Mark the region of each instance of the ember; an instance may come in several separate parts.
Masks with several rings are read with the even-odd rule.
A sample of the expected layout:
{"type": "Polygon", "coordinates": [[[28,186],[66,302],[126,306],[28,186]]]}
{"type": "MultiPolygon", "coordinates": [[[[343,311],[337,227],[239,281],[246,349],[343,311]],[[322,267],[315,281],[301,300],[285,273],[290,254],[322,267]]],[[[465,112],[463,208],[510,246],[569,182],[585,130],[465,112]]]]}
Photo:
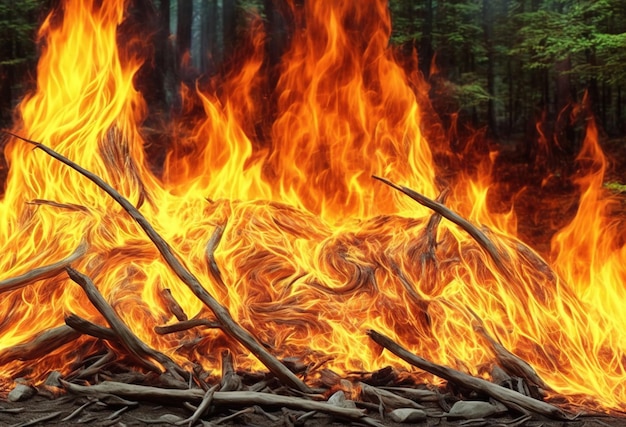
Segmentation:
{"type": "MultiPolygon", "coordinates": [[[[568,403],[603,410],[626,410],[624,279],[626,249],[607,213],[615,200],[601,188],[606,167],[594,121],[590,119],[580,159],[590,172],[577,180],[582,193],[576,218],[556,235],[549,263],[518,239],[514,213],[496,214],[488,211],[489,167],[497,153],[490,153],[471,173],[462,171],[438,183],[433,152],[447,153],[447,143],[429,127],[426,83],[399,65],[388,45],[391,25],[385,0],[362,6],[360,2],[312,1],[292,11],[302,25],[281,61],[272,114],[260,107],[264,33],[252,22],[252,49],[244,66],[228,75],[217,89],[181,87],[186,107],[201,106],[203,117],[185,117],[171,125],[173,140],[161,174],[154,174],[144,151],[145,102],[132,83],[144,59],[133,54],[134,40],[118,44],[118,29],[125,17],[124,1],[65,0],[63,8],[50,14],[39,31],[43,46],[37,74],[37,89],[19,104],[19,120],[4,151],[11,167],[0,207],[0,299],[0,355],[2,388],[9,392],[18,376],[37,386],[53,371],[60,371],[62,388],[84,394],[112,393],[124,398],[186,401],[198,404],[191,426],[210,404],[285,406],[375,425],[349,404],[326,405],[292,396],[261,396],[245,390],[233,366],[250,374],[267,370],[283,384],[306,394],[316,387],[351,392],[341,378],[390,366],[410,378],[439,384],[422,370],[493,398],[516,410],[523,408],[550,417],[567,418],[565,411],[529,396],[566,396],[568,403]],[[81,384],[81,377],[96,383],[99,369],[115,361],[143,371],[169,375],[173,382],[201,387],[177,390],[117,383],[81,384]],[[524,382],[525,395],[468,375],[486,377],[495,364],[524,382]],[[221,389],[211,385],[211,374],[223,377],[221,389]]],[[[355,384],[364,401],[389,409],[413,408],[378,390],[355,384]]],[[[393,418],[402,421],[422,414],[399,412],[393,418]]]]}

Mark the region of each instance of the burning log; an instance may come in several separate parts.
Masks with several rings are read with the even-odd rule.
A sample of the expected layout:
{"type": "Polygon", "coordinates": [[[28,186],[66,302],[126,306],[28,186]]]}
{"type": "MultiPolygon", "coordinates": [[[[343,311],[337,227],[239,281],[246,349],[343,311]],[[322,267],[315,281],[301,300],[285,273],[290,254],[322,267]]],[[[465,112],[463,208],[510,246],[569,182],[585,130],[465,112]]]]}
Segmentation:
{"type": "Polygon", "coordinates": [[[57,275],[74,262],[86,254],[88,246],[86,242],[83,241],[71,255],[55,263],[45,266],[36,268],[24,274],[11,278],[0,281],[0,293],[12,291],[34,282],[57,275]]]}
{"type": "Polygon", "coordinates": [[[446,380],[472,390],[486,394],[513,410],[518,411],[528,410],[554,419],[565,420],[572,419],[567,414],[557,407],[521,394],[517,392],[479,378],[473,377],[464,373],[442,365],[438,365],[413,354],[389,338],[373,330],[369,330],[367,333],[373,341],[385,348],[408,363],[446,380]]]}
{"type": "Polygon", "coordinates": [[[198,280],[183,264],[174,253],[167,242],[160,236],[138,209],[117,191],[98,176],[80,166],[48,147],[38,142],[25,138],[13,133],[4,131],[9,135],[31,144],[40,149],[50,156],[72,168],[90,180],[103,190],[125,209],[144,231],[157,248],[166,262],[175,273],[204,304],[212,311],[223,326],[223,330],[232,338],[240,343],[257,357],[270,371],[286,384],[303,392],[310,392],[311,390],[306,384],[284,366],[277,358],[272,355],[246,330],[237,323],[226,309],[211,295],[205,289],[198,280]]]}

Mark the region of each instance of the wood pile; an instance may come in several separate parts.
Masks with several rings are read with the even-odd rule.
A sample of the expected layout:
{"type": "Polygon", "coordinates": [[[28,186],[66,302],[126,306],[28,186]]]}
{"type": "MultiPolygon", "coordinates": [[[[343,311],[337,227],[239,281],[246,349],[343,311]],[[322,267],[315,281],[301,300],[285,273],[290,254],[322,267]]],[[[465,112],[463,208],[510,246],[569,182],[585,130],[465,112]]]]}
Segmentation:
{"type": "MultiPolygon", "coordinates": [[[[0,408],[0,421],[7,415],[20,413],[19,403],[37,394],[58,399],[71,398],[76,410],[49,411],[40,415],[30,414],[27,420],[18,422],[13,426],[96,423],[100,425],[238,425],[261,419],[262,425],[328,425],[334,422],[370,426],[394,425],[401,423],[434,425],[444,420],[464,426],[504,426],[535,425],[544,420],[571,420],[576,418],[560,408],[541,400],[548,387],[527,363],[511,353],[489,335],[477,315],[477,330],[490,344],[499,362],[490,374],[498,384],[431,362],[412,353],[390,338],[374,330],[366,332],[372,341],[409,364],[446,381],[445,385],[437,387],[415,384],[409,376],[389,367],[370,373],[355,373],[342,377],[322,367],[323,361],[313,367],[295,359],[279,360],[251,334],[236,322],[227,310],[203,287],[141,213],[123,196],[100,178],[47,147],[34,141],[25,140],[90,179],[125,209],[149,237],[171,269],[215,316],[215,320],[188,318],[171,294],[164,292],[163,297],[179,323],[160,327],[157,333],[165,334],[200,326],[220,329],[261,361],[269,372],[252,372],[238,370],[229,351],[221,353],[221,375],[217,377],[205,372],[185,370],[169,357],[141,341],[115,312],[88,276],[70,266],[88,250],[86,243],[81,244],[73,254],[61,261],[0,282],[0,293],[14,290],[40,279],[64,272],[82,288],[91,303],[106,320],[109,327],[96,325],[73,314],[67,315],[66,324],[43,332],[30,342],[15,346],[0,352],[0,366],[12,360],[30,360],[37,359],[82,335],[88,335],[110,342],[120,353],[109,351],[84,356],[70,374],[51,373],[45,383],[35,386],[27,381],[19,381],[0,408]],[[132,415],[141,402],[157,403],[176,409],[177,414],[165,413],[158,417],[132,415]],[[141,367],[141,373],[132,370],[129,365],[141,367]],[[315,385],[303,379],[316,377],[315,385]]],[[[442,204],[444,193],[437,202],[382,178],[377,178],[436,212],[427,226],[432,230],[443,216],[468,232],[492,259],[499,270],[507,278],[510,274],[506,258],[483,232],[442,204]]],[[[219,270],[209,252],[212,276],[220,278],[219,270]]],[[[218,228],[208,248],[215,247],[222,231],[218,228]]],[[[542,268],[546,268],[541,260],[534,260],[542,268]]]]}

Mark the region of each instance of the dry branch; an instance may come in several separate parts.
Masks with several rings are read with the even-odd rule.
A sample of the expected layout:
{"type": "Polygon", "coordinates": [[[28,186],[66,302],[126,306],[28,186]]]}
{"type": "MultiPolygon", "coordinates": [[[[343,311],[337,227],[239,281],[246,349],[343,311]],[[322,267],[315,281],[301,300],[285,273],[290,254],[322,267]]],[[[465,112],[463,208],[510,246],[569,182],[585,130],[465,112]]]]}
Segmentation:
{"type": "Polygon", "coordinates": [[[226,289],[226,286],[224,282],[220,271],[215,258],[214,253],[221,240],[224,231],[225,225],[218,225],[215,229],[211,237],[208,242],[205,250],[205,254],[210,273],[213,278],[222,288],[222,289],[226,289]]]}
{"type": "Polygon", "coordinates": [[[38,334],[35,338],[30,341],[10,347],[0,351],[0,366],[15,360],[29,360],[41,358],[61,346],[77,339],[81,334],[65,324],[61,326],[46,330],[38,334]]]}
{"type": "Polygon", "coordinates": [[[407,187],[401,186],[381,177],[375,176],[372,177],[407,195],[414,200],[439,214],[459,226],[472,236],[479,245],[484,248],[493,260],[501,273],[508,277],[513,277],[504,261],[509,259],[505,254],[500,252],[492,241],[479,229],[474,225],[442,204],[435,201],[407,187]]]}
{"type": "MultiPolygon", "coordinates": [[[[265,393],[245,391],[234,391],[224,392],[218,391],[213,394],[212,402],[215,406],[236,407],[258,405],[264,407],[283,407],[306,411],[315,411],[340,418],[375,426],[381,426],[376,420],[366,417],[364,410],[338,407],[328,403],[309,400],[303,398],[265,393]]],[[[129,399],[149,401],[158,401],[170,403],[175,402],[190,402],[199,405],[206,393],[200,389],[169,389],[106,381],[99,384],[88,386],[82,386],[61,380],[63,387],[72,393],[84,396],[99,396],[105,394],[110,394],[129,399]]]]}
{"type": "Polygon", "coordinates": [[[171,313],[180,321],[187,321],[188,317],[178,302],[173,296],[170,289],[166,288],[161,290],[159,294],[171,313]]]}
{"type": "Polygon", "coordinates": [[[107,302],[98,290],[89,277],[68,266],[66,270],[70,278],[80,286],[85,292],[91,302],[106,320],[119,338],[120,342],[126,349],[132,355],[146,368],[160,374],[162,370],[147,359],[153,359],[159,362],[169,371],[174,375],[187,376],[186,372],[167,356],[151,348],[141,341],[119,317],[112,307],[107,302]]]}
{"type": "Polygon", "coordinates": [[[485,338],[492,348],[495,354],[497,360],[500,365],[509,375],[523,378],[532,384],[544,390],[552,390],[539,376],[530,364],[512,353],[490,335],[487,330],[482,319],[469,307],[467,308],[475,318],[478,324],[473,327],[477,332],[485,338]]]}
{"type": "Polygon", "coordinates": [[[284,383],[303,392],[311,392],[310,388],[294,374],[281,364],[279,360],[271,354],[246,330],[233,319],[228,310],[210,295],[195,276],[186,268],[174,253],[167,242],[160,236],[138,209],[103,179],[41,143],[27,139],[11,132],[5,131],[7,134],[31,144],[40,149],[50,156],[72,168],[90,180],[103,190],[125,209],[143,230],[155,245],[167,263],[173,271],[208,308],[214,313],[216,317],[224,326],[223,330],[232,338],[236,340],[255,355],[270,371],[284,383]]]}
{"type": "Polygon", "coordinates": [[[373,330],[368,330],[367,333],[370,338],[377,343],[390,351],[394,354],[410,364],[448,381],[472,390],[486,394],[499,401],[511,409],[518,410],[521,408],[555,419],[566,420],[571,419],[561,409],[549,404],[521,394],[517,392],[461,372],[448,367],[436,364],[413,354],[389,338],[373,330]]]}
{"type": "Polygon", "coordinates": [[[169,325],[160,326],[156,326],[154,329],[157,334],[164,335],[172,333],[184,331],[195,327],[202,326],[213,329],[218,328],[222,328],[221,324],[217,322],[204,319],[195,318],[184,321],[179,322],[169,325]]]}
{"type": "Polygon", "coordinates": [[[74,204],[68,203],[61,203],[49,200],[39,199],[34,199],[26,203],[30,205],[46,205],[51,206],[56,208],[65,209],[73,211],[78,211],[82,212],[89,213],[89,210],[85,207],[81,205],[74,204]]]}
{"type": "Polygon", "coordinates": [[[119,341],[118,335],[111,329],[93,323],[74,314],[71,313],[65,317],[65,323],[69,326],[82,334],[92,336],[96,338],[115,342],[119,341]]]}
{"type": "Polygon", "coordinates": [[[45,266],[36,268],[22,275],[0,281],[0,293],[8,292],[19,288],[34,282],[54,276],[60,273],[66,267],[83,256],[87,251],[88,246],[86,242],[83,241],[74,252],[67,257],[55,263],[45,266]]]}

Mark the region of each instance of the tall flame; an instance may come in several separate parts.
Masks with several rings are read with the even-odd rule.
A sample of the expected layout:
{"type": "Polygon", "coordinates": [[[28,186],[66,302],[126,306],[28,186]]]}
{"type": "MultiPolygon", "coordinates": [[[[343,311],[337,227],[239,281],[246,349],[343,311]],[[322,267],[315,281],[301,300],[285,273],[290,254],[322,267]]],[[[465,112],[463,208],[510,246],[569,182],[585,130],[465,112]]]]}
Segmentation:
{"type": "MultiPolygon", "coordinates": [[[[183,86],[184,102],[201,106],[202,117],[185,117],[171,126],[175,138],[159,177],[148,166],[140,127],[147,111],[141,94],[132,85],[142,60],[117,41],[124,20],[125,1],[65,0],[63,8],[49,14],[38,33],[43,47],[37,74],[37,89],[20,104],[16,131],[41,141],[107,180],[140,208],[205,286],[235,318],[280,356],[330,359],[329,366],[338,371],[374,369],[399,362],[368,340],[365,329],[379,329],[422,356],[476,373],[495,359],[486,332],[533,366],[555,391],[607,409],[626,409],[623,300],[626,250],[616,224],[609,219],[613,201],[601,190],[606,163],[592,120],[578,161],[592,171],[579,178],[581,196],[578,216],[554,238],[551,267],[517,239],[514,213],[496,215],[487,210],[492,152],[472,176],[458,172],[447,204],[463,215],[490,228],[486,231],[507,261],[506,273],[458,226],[443,221],[438,225],[431,213],[371,178],[379,174],[433,198],[439,194],[431,149],[442,152],[441,135],[420,91],[426,84],[397,63],[389,43],[391,23],[385,0],[365,2],[305,1],[304,6],[290,5],[297,26],[289,49],[283,56],[275,91],[265,100],[272,108],[259,108],[266,87],[263,33],[260,22],[251,22],[250,54],[239,71],[233,71],[218,85],[183,86]],[[213,249],[222,280],[216,280],[207,262],[207,246],[213,249]],[[224,227],[222,237],[215,249],[214,230],[224,227]],[[484,329],[478,328],[475,316],[483,320],[484,329]]],[[[93,185],[41,153],[12,140],[5,149],[11,168],[0,210],[0,280],[24,273],[68,256],[83,240],[89,244],[88,254],[73,264],[87,275],[142,340],[185,364],[200,363],[208,370],[216,367],[216,348],[230,346],[237,355],[239,365],[260,370],[263,367],[217,330],[188,331],[170,335],[155,335],[154,326],[174,321],[161,293],[167,288],[190,316],[213,317],[164,264],[152,244],[124,212],[93,185]]],[[[104,322],[82,291],[61,273],[0,296],[0,351],[33,338],[38,332],[64,323],[64,316],[72,312],[97,323],[104,322]]],[[[67,345],[40,359],[34,368],[14,360],[0,368],[4,381],[27,371],[37,379],[52,369],[68,370],[94,343],[84,336],[69,352],[67,345]]]]}

